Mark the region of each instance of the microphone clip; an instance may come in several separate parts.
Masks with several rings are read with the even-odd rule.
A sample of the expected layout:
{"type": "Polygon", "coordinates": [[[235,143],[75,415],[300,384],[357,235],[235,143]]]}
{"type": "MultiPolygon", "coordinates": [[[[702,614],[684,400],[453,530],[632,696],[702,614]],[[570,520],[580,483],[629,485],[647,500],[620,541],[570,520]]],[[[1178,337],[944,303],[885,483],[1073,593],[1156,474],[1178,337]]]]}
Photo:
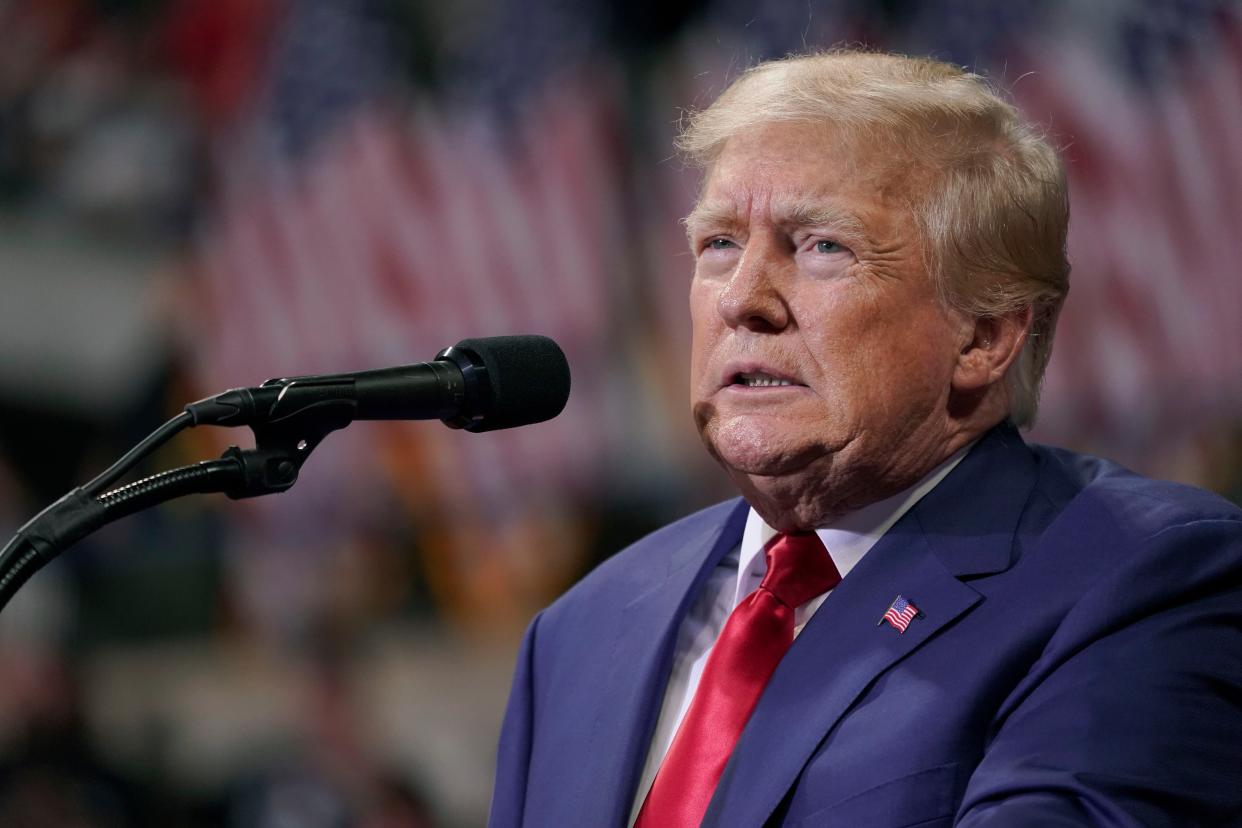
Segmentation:
{"type": "Polygon", "coordinates": [[[223,492],[230,498],[236,500],[286,491],[296,483],[300,469],[311,453],[327,435],[348,425],[353,420],[354,406],[348,402],[325,403],[299,409],[289,417],[250,426],[255,436],[255,448],[246,450],[232,445],[223,453],[221,460],[233,460],[237,465],[237,471],[231,483],[223,492]]]}

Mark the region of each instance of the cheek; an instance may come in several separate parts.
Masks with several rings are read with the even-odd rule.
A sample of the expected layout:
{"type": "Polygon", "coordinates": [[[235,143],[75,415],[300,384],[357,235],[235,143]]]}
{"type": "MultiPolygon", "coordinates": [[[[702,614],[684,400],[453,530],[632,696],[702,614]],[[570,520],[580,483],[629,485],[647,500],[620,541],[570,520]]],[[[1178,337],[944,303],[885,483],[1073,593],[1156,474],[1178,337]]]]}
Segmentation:
{"type": "Polygon", "coordinates": [[[826,379],[835,384],[854,379],[868,370],[884,352],[893,327],[887,314],[853,289],[821,291],[804,302],[804,311],[797,315],[803,341],[817,362],[823,367],[826,379]]]}
{"type": "Polygon", "coordinates": [[[934,311],[896,317],[890,324],[878,325],[867,339],[867,349],[862,356],[868,365],[869,381],[874,383],[876,393],[887,399],[894,396],[904,396],[912,399],[935,399],[947,391],[956,355],[955,341],[945,319],[934,311]]]}
{"type": "Polygon", "coordinates": [[[719,287],[717,283],[702,278],[696,270],[696,274],[691,280],[688,298],[692,322],[696,330],[704,323],[714,318],[718,318],[717,305],[719,287]]]}
{"type": "Polygon", "coordinates": [[[690,294],[690,310],[692,330],[691,361],[691,373],[692,383],[697,386],[703,374],[707,370],[711,352],[720,335],[722,328],[720,316],[716,311],[716,289],[696,278],[692,283],[690,294]]]}
{"type": "Polygon", "coordinates": [[[823,368],[825,385],[840,404],[869,401],[873,404],[881,404],[894,394],[940,385],[946,378],[945,369],[952,361],[953,344],[946,320],[934,310],[902,311],[897,303],[872,301],[872,297],[849,291],[830,297],[822,296],[803,326],[809,349],[823,368]]]}

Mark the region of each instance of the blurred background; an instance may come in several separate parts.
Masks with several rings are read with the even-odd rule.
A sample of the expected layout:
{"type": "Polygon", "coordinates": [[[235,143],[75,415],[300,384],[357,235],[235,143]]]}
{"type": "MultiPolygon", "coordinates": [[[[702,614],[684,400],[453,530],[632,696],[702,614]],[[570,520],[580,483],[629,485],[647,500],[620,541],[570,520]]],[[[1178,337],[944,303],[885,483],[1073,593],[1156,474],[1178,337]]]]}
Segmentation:
{"type": "MultiPolygon", "coordinates": [[[[738,72],[760,59],[846,42],[932,55],[991,76],[1065,150],[1072,186],[1072,284],[1034,438],[1110,456],[1143,472],[1242,496],[1242,12],[1234,2],[1175,0],[1080,2],[645,0],[0,0],[0,533],[5,539],[41,507],[95,474],[192,399],[280,375],[345,371],[422,361],[463,337],[535,331],[558,339],[571,359],[575,392],[556,422],[475,436],[427,423],[360,423],[325,440],[289,494],[236,503],[217,495],[178,501],[107,527],[40,572],[0,617],[0,823],[6,826],[225,826],[241,828],[471,826],[485,821],[495,741],[518,639],[531,615],[602,558],[667,520],[731,494],[694,435],[685,399],[690,261],[679,224],[697,184],[670,149],[682,111],[707,104],[738,72]]],[[[147,472],[214,457],[249,431],[187,431],[151,458],[147,472]]]]}

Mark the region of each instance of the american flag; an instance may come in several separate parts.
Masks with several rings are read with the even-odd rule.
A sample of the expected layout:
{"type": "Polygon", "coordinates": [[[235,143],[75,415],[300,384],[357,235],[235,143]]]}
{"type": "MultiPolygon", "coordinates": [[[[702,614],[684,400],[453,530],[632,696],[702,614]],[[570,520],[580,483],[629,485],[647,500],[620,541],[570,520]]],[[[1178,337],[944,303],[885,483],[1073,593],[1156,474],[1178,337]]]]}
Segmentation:
{"type": "MultiPolygon", "coordinates": [[[[565,413],[554,422],[494,435],[436,434],[436,446],[420,446],[419,461],[441,498],[501,502],[532,490],[558,492],[592,479],[603,451],[599,376],[603,374],[611,285],[618,283],[614,259],[604,252],[618,248],[617,145],[610,78],[587,70],[524,86],[518,114],[498,112],[478,101],[445,101],[404,88],[382,3],[359,0],[297,0],[280,21],[251,112],[217,143],[217,209],[200,234],[195,345],[200,381],[209,389],[251,384],[268,376],[352,370],[425,360],[462,337],[541,332],[562,344],[574,371],[574,391],[565,413]]],[[[375,440],[385,442],[394,430],[377,428],[375,440]]]]}
{"type": "Polygon", "coordinates": [[[317,450],[290,496],[246,502],[246,529],[271,548],[270,538],[292,539],[290,572],[312,571],[316,553],[327,560],[351,532],[393,519],[385,510],[401,510],[400,525],[410,525],[438,608],[482,626],[506,613],[520,618],[582,564],[585,511],[573,509],[600,485],[611,411],[604,403],[606,362],[615,350],[610,311],[625,239],[620,210],[615,76],[588,63],[530,62],[519,86],[512,72],[493,95],[417,88],[405,73],[392,0],[296,0],[279,6],[249,100],[233,107],[238,117],[216,130],[214,206],[201,226],[194,256],[194,299],[183,315],[195,376],[203,394],[283,375],[350,371],[423,361],[462,338],[523,333],[547,334],[563,347],[573,371],[573,391],[565,411],[550,423],[474,435],[431,424],[365,423],[331,436],[317,450]]]}
{"type": "Polygon", "coordinates": [[[900,633],[904,633],[912,620],[923,615],[920,610],[902,595],[898,595],[876,625],[886,622],[900,633]]]}

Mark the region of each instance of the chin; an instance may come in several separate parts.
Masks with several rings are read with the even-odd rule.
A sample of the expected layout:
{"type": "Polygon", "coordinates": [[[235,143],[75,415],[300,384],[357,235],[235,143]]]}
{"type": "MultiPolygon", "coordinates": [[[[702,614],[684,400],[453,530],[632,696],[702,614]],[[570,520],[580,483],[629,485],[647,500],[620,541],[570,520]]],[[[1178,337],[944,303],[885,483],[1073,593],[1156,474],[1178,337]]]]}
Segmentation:
{"type": "Polygon", "coordinates": [[[774,435],[750,432],[740,433],[723,428],[720,433],[704,432],[703,438],[709,452],[724,468],[732,473],[758,477],[777,477],[801,471],[813,460],[817,453],[812,446],[797,446],[774,435]]]}

